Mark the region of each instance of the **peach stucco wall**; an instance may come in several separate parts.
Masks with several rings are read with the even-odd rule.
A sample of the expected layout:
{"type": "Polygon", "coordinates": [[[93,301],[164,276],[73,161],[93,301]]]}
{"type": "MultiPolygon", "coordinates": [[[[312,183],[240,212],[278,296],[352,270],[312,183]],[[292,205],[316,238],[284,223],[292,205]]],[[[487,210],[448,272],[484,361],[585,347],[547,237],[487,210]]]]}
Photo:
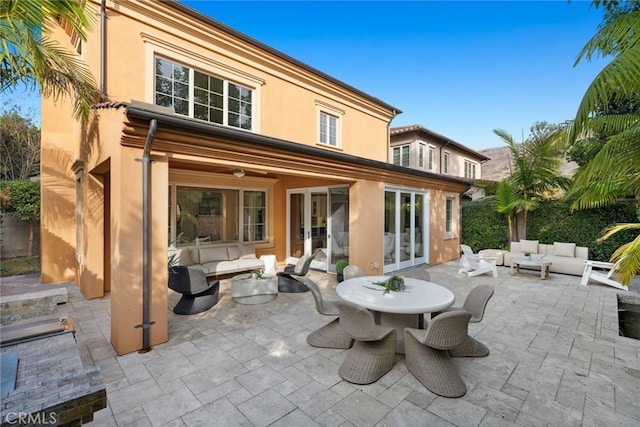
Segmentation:
{"type": "MultiPolygon", "coordinates": [[[[112,106],[96,111],[87,127],[72,120],[68,101],[44,99],[42,107],[42,230],[42,282],[76,280],[84,295],[91,299],[111,291],[111,341],[118,355],[141,349],[142,329],[135,327],[142,322],[142,165],[139,160],[149,124],[125,118],[123,107],[112,106]],[[76,201],[74,163],[83,165],[82,224],[75,224],[76,201]],[[76,248],[76,226],[82,230],[82,248],[76,248]]],[[[256,133],[383,162],[387,160],[388,126],[394,114],[390,108],[215,27],[206,26],[165,3],[148,0],[107,2],[106,93],[110,101],[152,100],[153,54],[157,54],[255,88],[256,133]],[[341,116],[341,147],[322,147],[316,142],[318,108],[328,108],[341,116]]],[[[381,168],[317,162],[280,151],[255,153],[258,149],[244,146],[242,154],[230,152],[228,145],[221,151],[212,145],[230,143],[163,126],[152,149],[151,274],[151,346],[168,340],[167,273],[168,187],[173,184],[204,185],[268,189],[269,241],[256,245],[257,255],[275,253],[281,265],[286,257],[286,195],[287,189],[337,185],[350,185],[350,233],[358,237],[350,240],[350,260],[372,273],[371,264],[377,262],[382,273],[382,234],[370,230],[383,230],[385,185],[426,190],[431,193],[431,264],[455,258],[459,242],[456,236],[443,237],[445,191],[460,192],[465,185],[428,181],[381,168]],[[263,167],[270,177],[246,176],[240,181],[210,167],[244,165],[244,161],[263,167]],[[184,169],[184,165],[195,165],[193,170],[184,169]]],[[[95,76],[99,76],[99,24],[98,22],[82,47],[82,56],[95,76]]],[[[56,28],[52,35],[71,50],[66,33],[56,28]]],[[[88,5],[97,13],[100,2],[89,0],[88,5]]]]}

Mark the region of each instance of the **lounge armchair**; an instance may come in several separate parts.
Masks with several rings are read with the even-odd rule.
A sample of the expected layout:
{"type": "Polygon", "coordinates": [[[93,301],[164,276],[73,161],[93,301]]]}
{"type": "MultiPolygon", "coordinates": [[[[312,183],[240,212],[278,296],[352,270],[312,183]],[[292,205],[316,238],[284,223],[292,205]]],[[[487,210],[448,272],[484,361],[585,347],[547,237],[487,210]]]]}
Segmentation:
{"type": "Polygon", "coordinates": [[[376,325],[372,313],[364,307],[342,301],[336,301],[339,311],[340,325],[348,335],[355,339],[354,345],[348,352],[338,371],[339,376],[346,381],[356,384],[369,384],[376,381],[392,369],[395,357],[396,339],[396,328],[376,325]]]}
{"type": "Polygon", "coordinates": [[[301,257],[295,265],[291,264],[286,266],[283,272],[276,273],[278,280],[278,291],[285,293],[300,293],[309,291],[309,288],[297,278],[304,278],[308,272],[311,263],[313,259],[320,251],[316,251],[311,255],[306,254],[301,257]]]}
{"type": "Polygon", "coordinates": [[[485,258],[473,253],[473,250],[467,245],[459,245],[463,253],[460,259],[460,267],[458,271],[459,274],[467,274],[468,277],[472,277],[488,273],[492,273],[494,277],[498,277],[496,262],[496,258],[485,258]]]}
{"type": "Polygon", "coordinates": [[[321,314],[327,316],[337,316],[334,320],[308,335],[306,340],[308,344],[315,347],[326,348],[348,349],[352,346],[354,341],[341,327],[339,323],[339,311],[335,301],[323,299],[320,289],[315,282],[308,278],[304,278],[304,283],[310,290],[314,298],[317,311],[321,314]]]}
{"type": "Polygon", "coordinates": [[[184,315],[197,314],[208,310],[218,303],[219,284],[219,280],[212,280],[208,281],[203,271],[196,267],[188,266],[175,266],[170,268],[169,275],[169,288],[183,295],[173,309],[174,313],[184,315]]]}
{"type": "Polygon", "coordinates": [[[440,314],[430,321],[427,329],[404,328],[405,355],[406,364],[410,373],[428,389],[432,392],[441,396],[450,397],[460,397],[466,393],[466,387],[464,382],[460,377],[447,351],[463,343],[468,333],[468,325],[471,314],[465,311],[455,311],[440,314]]]}
{"type": "Polygon", "coordinates": [[[597,282],[623,290],[628,290],[628,287],[624,285],[615,279],[615,273],[616,269],[613,263],[588,260],[584,261],[584,269],[581,282],[581,286],[587,286],[589,280],[593,280],[597,282]],[[594,270],[594,268],[598,269],[600,270],[594,270]]]}

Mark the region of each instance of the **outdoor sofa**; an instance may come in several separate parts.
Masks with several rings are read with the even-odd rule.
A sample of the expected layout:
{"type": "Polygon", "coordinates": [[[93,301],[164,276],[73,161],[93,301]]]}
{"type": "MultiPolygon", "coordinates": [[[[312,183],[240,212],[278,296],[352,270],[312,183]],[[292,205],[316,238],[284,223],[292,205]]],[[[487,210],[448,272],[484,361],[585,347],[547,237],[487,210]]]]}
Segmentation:
{"type": "Polygon", "coordinates": [[[210,245],[174,249],[170,249],[169,256],[175,253],[178,266],[192,266],[201,270],[208,277],[255,270],[264,270],[264,261],[258,258],[255,253],[255,248],[253,243],[238,243],[237,242],[218,245],[210,245]]]}
{"type": "MultiPolygon", "coordinates": [[[[514,257],[523,257],[525,252],[529,252],[532,258],[542,258],[546,260],[551,261],[550,272],[580,276],[582,276],[584,269],[584,263],[588,258],[588,247],[578,247],[575,243],[557,242],[550,244],[542,244],[537,240],[521,240],[518,242],[511,242],[510,248],[509,252],[504,253],[504,265],[508,267],[512,265],[511,259],[514,257]]],[[[529,266],[521,265],[520,268],[529,268],[529,266]]],[[[535,266],[530,267],[534,269],[539,268],[535,266]]]]}

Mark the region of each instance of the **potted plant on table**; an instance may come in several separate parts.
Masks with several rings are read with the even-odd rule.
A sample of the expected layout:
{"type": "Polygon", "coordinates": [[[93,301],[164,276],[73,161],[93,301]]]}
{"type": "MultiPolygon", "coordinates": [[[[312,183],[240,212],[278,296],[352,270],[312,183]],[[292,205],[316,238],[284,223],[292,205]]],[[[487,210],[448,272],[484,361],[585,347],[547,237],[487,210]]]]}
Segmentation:
{"type": "Polygon", "coordinates": [[[526,260],[530,260],[531,258],[531,253],[529,252],[524,252],[524,257],[526,260]]]}

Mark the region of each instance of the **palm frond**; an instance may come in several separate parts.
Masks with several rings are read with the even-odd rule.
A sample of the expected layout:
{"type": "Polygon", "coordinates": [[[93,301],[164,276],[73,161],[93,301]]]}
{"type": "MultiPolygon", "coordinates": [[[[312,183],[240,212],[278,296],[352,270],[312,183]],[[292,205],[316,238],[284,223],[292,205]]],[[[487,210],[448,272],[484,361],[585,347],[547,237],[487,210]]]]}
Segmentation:
{"type": "Polygon", "coordinates": [[[591,83],[581,101],[572,124],[570,139],[575,140],[579,134],[584,133],[585,125],[591,114],[597,110],[598,106],[606,106],[610,101],[619,100],[636,96],[640,91],[640,43],[634,47],[622,52],[601,71],[591,83]]]}
{"type": "MultiPolygon", "coordinates": [[[[626,243],[615,250],[610,259],[612,263],[616,264],[616,274],[623,284],[628,285],[633,278],[640,272],[640,234],[633,240],[626,243]]],[[[630,230],[640,230],[640,223],[631,223],[629,224],[617,224],[605,230],[605,233],[596,241],[601,242],[621,231],[630,230]]]]}

